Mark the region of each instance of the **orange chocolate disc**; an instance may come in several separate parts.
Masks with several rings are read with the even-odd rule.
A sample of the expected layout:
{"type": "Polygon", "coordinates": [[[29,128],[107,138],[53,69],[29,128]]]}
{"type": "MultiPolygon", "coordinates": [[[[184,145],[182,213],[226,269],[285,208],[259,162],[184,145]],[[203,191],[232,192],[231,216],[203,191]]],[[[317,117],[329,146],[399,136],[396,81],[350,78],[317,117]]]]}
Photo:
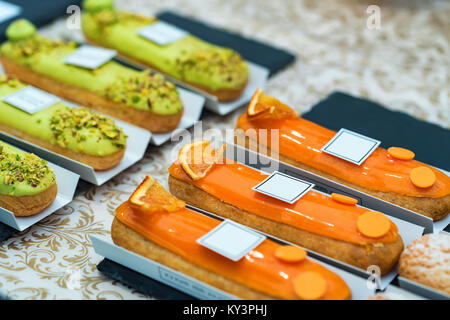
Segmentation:
{"type": "Polygon", "coordinates": [[[305,259],[307,254],[305,250],[299,247],[286,245],[287,246],[280,246],[275,252],[275,256],[279,259],[286,262],[297,262],[301,261],[305,259]]]}
{"type": "Polygon", "coordinates": [[[357,227],[360,232],[364,235],[368,237],[375,238],[381,237],[388,233],[390,229],[391,224],[389,219],[383,213],[375,211],[368,211],[358,217],[357,223],[357,227]]]}
{"type": "Polygon", "coordinates": [[[332,193],[331,195],[332,199],[338,202],[343,204],[354,205],[358,202],[358,200],[354,198],[340,194],[336,193],[332,193]]]}
{"type": "Polygon", "coordinates": [[[412,170],[411,169],[410,176],[411,182],[417,187],[422,188],[426,188],[430,187],[435,183],[436,179],[435,173],[429,168],[424,166],[420,166],[422,167],[417,167],[412,170]]]}
{"type": "Polygon", "coordinates": [[[387,149],[388,153],[393,157],[397,159],[404,160],[411,160],[415,157],[415,153],[407,149],[398,147],[391,147],[387,149]]]}
{"type": "Polygon", "coordinates": [[[306,300],[313,300],[320,299],[324,295],[326,291],[327,283],[325,279],[320,274],[316,272],[309,271],[301,274],[294,280],[294,286],[295,292],[299,298],[306,300]]]}

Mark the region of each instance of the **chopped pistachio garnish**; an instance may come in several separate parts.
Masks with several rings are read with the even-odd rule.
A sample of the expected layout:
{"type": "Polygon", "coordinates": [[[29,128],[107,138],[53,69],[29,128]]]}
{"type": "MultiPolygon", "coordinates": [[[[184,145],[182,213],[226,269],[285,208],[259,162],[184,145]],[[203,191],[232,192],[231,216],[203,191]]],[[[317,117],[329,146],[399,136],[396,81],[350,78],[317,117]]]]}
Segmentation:
{"type": "Polygon", "coordinates": [[[76,42],[69,42],[57,41],[49,39],[44,38],[38,35],[34,36],[25,40],[19,41],[13,43],[12,50],[11,54],[14,59],[25,57],[29,57],[37,53],[42,52],[47,52],[55,48],[62,47],[76,48],[76,42]]]}
{"type": "Polygon", "coordinates": [[[158,74],[152,74],[147,70],[137,74],[136,76],[128,77],[121,77],[111,85],[106,88],[106,97],[113,101],[141,109],[145,110],[152,109],[156,104],[161,103],[170,104],[178,112],[181,110],[182,106],[178,91],[173,83],[166,81],[162,75],[158,74]]]}
{"type": "MultiPolygon", "coordinates": [[[[123,148],[125,145],[125,140],[126,136],[123,132],[122,129],[117,126],[113,120],[103,115],[94,112],[86,108],[70,108],[68,107],[55,110],[54,114],[50,120],[50,127],[57,141],[58,145],[65,147],[69,142],[65,134],[69,134],[76,138],[77,142],[85,141],[87,138],[81,131],[81,129],[86,128],[92,133],[94,133],[98,130],[102,135],[99,139],[100,141],[102,138],[110,140],[118,147],[123,148]]],[[[78,147],[82,152],[82,147],[78,147]]]]}
{"type": "Polygon", "coordinates": [[[18,79],[11,79],[7,81],[8,85],[9,86],[14,88],[17,87],[20,83],[18,79]]]}
{"type": "Polygon", "coordinates": [[[19,154],[13,153],[6,153],[3,146],[0,146],[0,171],[3,177],[3,183],[7,185],[13,185],[17,182],[22,182],[24,181],[32,187],[37,187],[41,182],[44,177],[48,174],[52,174],[51,183],[55,182],[55,177],[52,170],[47,166],[47,162],[41,159],[35,155],[30,153],[19,154]]]}

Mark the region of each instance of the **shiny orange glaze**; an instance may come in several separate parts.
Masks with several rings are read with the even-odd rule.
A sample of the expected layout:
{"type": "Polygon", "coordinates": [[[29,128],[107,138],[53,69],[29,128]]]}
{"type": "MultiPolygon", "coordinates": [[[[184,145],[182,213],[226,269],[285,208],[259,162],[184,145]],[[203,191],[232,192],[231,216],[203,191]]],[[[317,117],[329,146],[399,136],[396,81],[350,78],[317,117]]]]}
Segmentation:
{"type": "Polygon", "coordinates": [[[277,298],[286,299],[298,299],[294,291],[293,280],[301,273],[307,271],[314,271],[319,273],[327,280],[327,289],[322,299],[345,299],[350,298],[350,291],[347,285],[340,277],[319,264],[307,259],[297,263],[289,263],[278,260],[275,256],[275,251],[280,245],[270,240],[266,240],[240,260],[238,262],[234,262],[198,244],[196,240],[217,226],[221,222],[214,219],[184,208],[178,211],[169,213],[165,212],[147,213],[131,208],[126,201],[116,211],[116,216],[120,221],[146,238],[184,258],[194,264],[258,291],[277,298]]]}
{"type": "Polygon", "coordinates": [[[252,190],[252,188],[266,178],[267,174],[227,159],[227,164],[216,164],[204,178],[194,181],[186,174],[180,164],[176,161],[169,169],[169,173],[174,177],[194,185],[204,191],[232,205],[254,214],[304,230],[324,236],[357,244],[394,242],[398,236],[398,230],[395,224],[391,222],[391,228],[386,235],[376,239],[366,237],[357,230],[357,220],[359,216],[369,210],[355,205],[351,206],[334,201],[331,197],[315,191],[310,191],[294,204],[290,204],[252,190]]]}
{"type": "MultiPolygon", "coordinates": [[[[328,154],[319,150],[337,133],[302,118],[278,120],[269,120],[265,119],[250,121],[245,113],[238,118],[237,127],[244,130],[251,129],[268,129],[267,137],[268,145],[272,150],[270,129],[279,129],[279,147],[274,146],[273,150],[289,158],[305,164],[344,180],[368,189],[419,197],[442,197],[450,194],[450,178],[440,171],[430,167],[436,173],[436,182],[430,188],[419,188],[413,185],[409,176],[412,169],[419,166],[427,166],[423,163],[413,160],[402,160],[394,158],[384,149],[378,148],[359,166],[328,154]]],[[[267,144],[261,140],[260,144],[267,144]]]]}

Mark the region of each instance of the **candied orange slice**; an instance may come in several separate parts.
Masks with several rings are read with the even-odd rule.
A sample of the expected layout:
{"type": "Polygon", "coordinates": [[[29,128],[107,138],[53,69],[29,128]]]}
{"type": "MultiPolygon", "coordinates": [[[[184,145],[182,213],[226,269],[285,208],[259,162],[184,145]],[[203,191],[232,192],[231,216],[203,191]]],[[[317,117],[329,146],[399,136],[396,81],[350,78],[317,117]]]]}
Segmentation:
{"type": "Polygon", "coordinates": [[[293,118],[298,117],[298,113],[285,104],[273,97],[264,93],[261,89],[257,89],[254,94],[249,104],[247,113],[251,120],[264,118],[273,119],[280,119],[293,118]]]}
{"type": "Polygon", "coordinates": [[[201,140],[186,145],[180,150],[178,159],[181,165],[184,170],[193,180],[197,180],[203,178],[214,165],[216,163],[222,158],[226,145],[224,144],[220,147],[216,149],[212,148],[209,141],[205,140],[201,140]]]}
{"type": "Polygon", "coordinates": [[[172,212],[177,211],[185,207],[184,201],[178,199],[165,190],[158,182],[148,175],[144,180],[133,193],[130,198],[129,203],[134,207],[147,212],[152,212],[163,211],[172,212]]]}

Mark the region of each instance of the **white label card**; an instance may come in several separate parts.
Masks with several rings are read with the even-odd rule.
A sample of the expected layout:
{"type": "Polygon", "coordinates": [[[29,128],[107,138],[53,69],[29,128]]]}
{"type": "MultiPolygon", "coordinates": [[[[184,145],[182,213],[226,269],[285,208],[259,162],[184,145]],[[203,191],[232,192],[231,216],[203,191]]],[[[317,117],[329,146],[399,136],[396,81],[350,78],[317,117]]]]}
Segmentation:
{"type": "Polygon", "coordinates": [[[238,261],[262,242],[266,237],[246,227],[228,220],[225,220],[220,224],[209,232],[197,240],[197,243],[233,261],[238,261]]]}
{"type": "Polygon", "coordinates": [[[3,1],[0,1],[0,23],[1,23],[10,19],[20,14],[22,11],[21,7],[11,3],[3,1]]]}
{"type": "Polygon", "coordinates": [[[2,97],[2,101],[3,101],[28,113],[32,114],[44,109],[60,101],[58,97],[36,88],[32,86],[27,86],[8,95],[2,97]]]}
{"type": "Polygon", "coordinates": [[[99,47],[88,45],[82,45],[70,55],[66,56],[63,60],[64,63],[73,65],[89,69],[95,69],[101,66],[113,58],[117,53],[116,51],[99,47]]]}
{"type": "Polygon", "coordinates": [[[314,187],[314,184],[276,171],[269,176],[264,180],[252,189],[256,191],[280,200],[288,203],[292,204],[298,200],[310,190],[314,187]]]}
{"type": "Polygon", "coordinates": [[[380,144],[380,141],[365,136],[346,129],[340,129],[337,133],[321,150],[327,153],[358,165],[362,164],[380,144]]]}
{"type": "Polygon", "coordinates": [[[179,40],[183,38],[189,34],[185,31],[177,27],[162,21],[159,21],[145,27],[141,28],[137,31],[138,35],[139,35],[153,42],[163,46],[179,40]]]}

